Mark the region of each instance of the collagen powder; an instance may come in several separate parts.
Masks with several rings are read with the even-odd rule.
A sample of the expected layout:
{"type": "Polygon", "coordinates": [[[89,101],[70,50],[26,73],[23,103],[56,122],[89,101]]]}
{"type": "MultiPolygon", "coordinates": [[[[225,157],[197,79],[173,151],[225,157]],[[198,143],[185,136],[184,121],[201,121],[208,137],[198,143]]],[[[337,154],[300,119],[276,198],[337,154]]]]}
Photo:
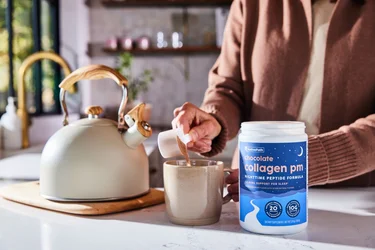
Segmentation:
{"type": "Polygon", "coordinates": [[[266,234],[290,234],[299,232],[307,227],[308,219],[307,203],[308,179],[308,167],[307,136],[305,132],[305,125],[301,122],[244,122],[241,126],[241,132],[239,138],[239,148],[240,152],[239,167],[239,197],[240,211],[239,216],[241,226],[246,230],[257,233],[266,234]]]}

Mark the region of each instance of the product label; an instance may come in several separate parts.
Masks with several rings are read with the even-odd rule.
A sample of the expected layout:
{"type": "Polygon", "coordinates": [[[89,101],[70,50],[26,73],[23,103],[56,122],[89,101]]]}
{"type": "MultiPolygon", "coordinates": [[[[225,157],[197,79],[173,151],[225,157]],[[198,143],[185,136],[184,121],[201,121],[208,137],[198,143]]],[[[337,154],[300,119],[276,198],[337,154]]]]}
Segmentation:
{"type": "Polygon", "coordinates": [[[307,142],[287,143],[258,143],[240,142],[240,191],[240,221],[247,223],[251,223],[253,227],[257,225],[266,226],[288,226],[301,224],[307,221],[307,175],[307,142]]]}

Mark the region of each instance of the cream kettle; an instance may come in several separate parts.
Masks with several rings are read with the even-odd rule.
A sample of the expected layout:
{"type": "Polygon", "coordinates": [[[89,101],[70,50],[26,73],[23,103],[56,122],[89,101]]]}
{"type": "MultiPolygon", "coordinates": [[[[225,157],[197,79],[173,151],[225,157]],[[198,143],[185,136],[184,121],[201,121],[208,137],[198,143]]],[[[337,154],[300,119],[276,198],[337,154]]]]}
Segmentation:
{"type": "Polygon", "coordinates": [[[149,169],[148,158],[142,142],[152,135],[151,126],[142,119],[144,104],[139,105],[125,115],[125,108],[127,101],[127,79],[116,71],[106,66],[100,65],[92,65],[76,70],[66,77],[60,85],[60,100],[64,115],[63,127],[50,138],[44,147],[41,158],[40,175],[40,195],[47,199],[58,201],[95,201],[125,199],[145,194],[149,191],[149,169]],[[118,114],[118,122],[107,119],[99,118],[102,108],[98,106],[92,106],[85,109],[88,117],[69,124],[67,107],[65,101],[65,94],[77,81],[102,79],[110,78],[122,87],[123,94],[118,114]]]}

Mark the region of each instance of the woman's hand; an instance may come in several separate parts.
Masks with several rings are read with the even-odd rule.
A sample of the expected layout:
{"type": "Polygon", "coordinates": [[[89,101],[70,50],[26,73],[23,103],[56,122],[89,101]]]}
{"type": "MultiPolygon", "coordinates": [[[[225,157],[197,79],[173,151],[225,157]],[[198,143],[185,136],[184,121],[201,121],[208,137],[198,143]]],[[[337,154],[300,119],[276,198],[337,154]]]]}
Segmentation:
{"type": "Polygon", "coordinates": [[[239,200],[239,194],[238,173],[238,169],[235,169],[231,174],[227,176],[225,180],[226,184],[230,184],[229,185],[227,188],[228,192],[232,197],[233,201],[238,202],[239,200]]]}
{"type": "Polygon", "coordinates": [[[194,105],[190,103],[185,103],[184,105],[174,110],[174,114],[175,118],[172,122],[172,126],[175,128],[179,128],[183,130],[184,134],[189,134],[191,138],[191,142],[187,143],[187,148],[192,151],[200,153],[205,153],[211,151],[212,140],[220,134],[221,130],[221,126],[217,120],[211,115],[203,111],[194,105]]]}

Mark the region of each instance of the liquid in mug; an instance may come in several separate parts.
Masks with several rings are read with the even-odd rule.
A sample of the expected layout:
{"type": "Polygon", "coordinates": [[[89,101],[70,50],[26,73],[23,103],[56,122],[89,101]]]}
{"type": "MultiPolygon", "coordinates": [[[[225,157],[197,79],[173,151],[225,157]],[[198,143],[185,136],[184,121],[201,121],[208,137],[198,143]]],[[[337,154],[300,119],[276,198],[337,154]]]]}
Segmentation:
{"type": "Polygon", "coordinates": [[[239,161],[239,203],[240,209],[239,216],[241,226],[245,229],[252,232],[264,234],[289,234],[298,232],[306,228],[308,220],[307,201],[307,181],[308,167],[307,136],[304,131],[305,127],[303,123],[295,122],[248,122],[242,124],[239,145],[240,156],[239,161]]]}

